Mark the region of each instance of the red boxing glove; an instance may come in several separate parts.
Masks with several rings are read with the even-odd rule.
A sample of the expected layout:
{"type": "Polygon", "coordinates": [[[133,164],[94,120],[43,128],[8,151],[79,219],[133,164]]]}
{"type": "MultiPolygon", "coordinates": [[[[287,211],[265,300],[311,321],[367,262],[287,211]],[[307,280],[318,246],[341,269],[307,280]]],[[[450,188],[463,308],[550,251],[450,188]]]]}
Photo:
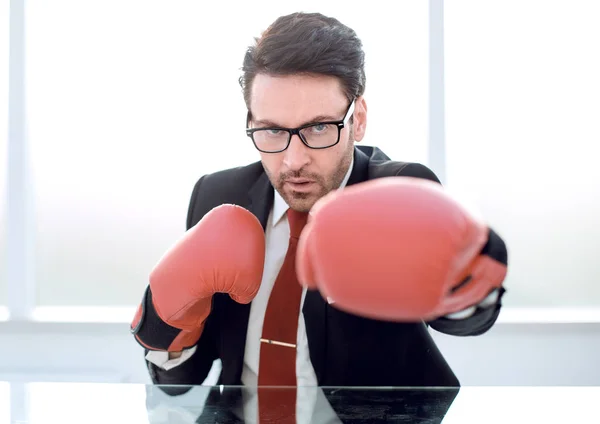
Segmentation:
{"type": "Polygon", "coordinates": [[[211,310],[213,294],[220,292],[229,294],[232,299],[240,303],[249,303],[257,294],[262,278],[265,253],[265,238],[263,229],[259,221],[252,213],[241,207],[233,205],[222,205],[210,211],[173,246],[165,254],[151,272],[149,286],[133,320],[131,327],[137,341],[146,348],[155,350],[180,351],[196,344],[202,333],[205,321],[211,310]]]}
{"type": "Polygon", "coordinates": [[[365,317],[393,321],[408,321],[431,320],[476,305],[495,289],[501,287],[507,273],[507,252],[503,240],[445,192],[440,185],[428,180],[410,177],[387,177],[362,183],[329,193],[317,202],[310,212],[308,222],[300,238],[297,253],[297,272],[300,283],[308,288],[317,289],[340,309],[365,317]]]}

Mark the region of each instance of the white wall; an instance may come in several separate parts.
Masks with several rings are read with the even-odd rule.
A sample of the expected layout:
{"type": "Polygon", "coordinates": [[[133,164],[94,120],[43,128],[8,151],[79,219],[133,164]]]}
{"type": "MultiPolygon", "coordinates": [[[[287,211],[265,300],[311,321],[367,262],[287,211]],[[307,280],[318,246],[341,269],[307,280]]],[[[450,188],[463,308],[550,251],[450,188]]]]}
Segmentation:
{"type": "MultiPolygon", "coordinates": [[[[433,331],[434,338],[464,386],[481,385],[515,385],[519,386],[536,385],[548,386],[561,385],[600,385],[600,369],[598,355],[600,351],[600,324],[588,323],[562,324],[555,323],[529,324],[499,323],[484,336],[468,338],[449,337],[433,331]]],[[[0,380],[25,381],[81,381],[149,383],[140,348],[130,335],[127,324],[5,323],[0,323],[0,380]]]]}
{"type": "Polygon", "coordinates": [[[600,324],[499,324],[486,335],[465,339],[435,334],[436,342],[465,386],[480,385],[554,386],[559,385],[571,386],[600,385],[599,353],[600,349],[600,324]]]}

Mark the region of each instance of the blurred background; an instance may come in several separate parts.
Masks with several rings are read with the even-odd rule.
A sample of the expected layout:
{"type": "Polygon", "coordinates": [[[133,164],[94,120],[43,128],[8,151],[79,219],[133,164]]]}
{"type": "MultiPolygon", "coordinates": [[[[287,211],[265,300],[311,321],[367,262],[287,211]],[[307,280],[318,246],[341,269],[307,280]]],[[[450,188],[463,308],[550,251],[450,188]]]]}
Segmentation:
{"type": "Polygon", "coordinates": [[[354,1],[230,2],[111,0],[0,1],[0,380],[148,382],[142,351],[127,329],[147,282],[148,273],[167,248],[183,233],[192,186],[203,174],[256,161],[259,157],[244,132],[245,107],[238,81],[244,51],[277,16],[297,11],[318,12],[335,17],[356,30],[366,50],[369,121],[364,144],[379,146],[392,159],[425,163],[439,175],[446,187],[475,206],[508,243],[510,264],[503,312],[497,325],[485,335],[469,339],[432,334],[464,385],[600,385],[600,368],[596,366],[600,344],[600,125],[600,2],[579,0],[435,1],[407,0],[390,3],[354,1]]]}

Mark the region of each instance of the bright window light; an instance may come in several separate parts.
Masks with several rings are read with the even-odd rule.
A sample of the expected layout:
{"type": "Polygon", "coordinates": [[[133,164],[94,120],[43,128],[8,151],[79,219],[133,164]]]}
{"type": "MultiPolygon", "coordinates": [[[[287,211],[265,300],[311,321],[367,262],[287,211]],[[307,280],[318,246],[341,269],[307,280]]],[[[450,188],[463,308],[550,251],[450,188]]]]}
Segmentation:
{"type": "MultiPolygon", "coordinates": [[[[27,102],[36,209],[36,263],[37,305],[42,306],[130,306],[139,303],[151,269],[169,247],[183,233],[188,204],[194,183],[204,174],[257,161],[259,157],[244,132],[246,111],[238,81],[245,48],[277,17],[297,10],[282,1],[237,2],[235,14],[230,3],[186,1],[170,2],[117,1],[87,2],[59,0],[27,3],[27,102]]],[[[397,160],[425,162],[427,155],[428,13],[427,2],[382,3],[365,9],[364,3],[335,0],[302,2],[302,10],[330,14],[355,29],[363,40],[367,56],[367,99],[370,115],[365,144],[376,145],[397,160]]]]}
{"type": "Polygon", "coordinates": [[[600,101],[600,56],[598,46],[600,38],[600,3],[591,1],[542,2],[529,0],[512,0],[500,2],[483,2],[475,0],[445,1],[446,118],[448,186],[469,192],[488,220],[508,242],[510,264],[504,305],[519,307],[600,307],[600,262],[597,255],[600,250],[600,168],[597,163],[600,152],[600,101]]]}
{"type": "Polygon", "coordinates": [[[9,1],[0,1],[0,305],[5,305],[7,300],[7,290],[5,269],[6,253],[6,194],[7,173],[8,109],[8,91],[9,37],[9,1]]]}

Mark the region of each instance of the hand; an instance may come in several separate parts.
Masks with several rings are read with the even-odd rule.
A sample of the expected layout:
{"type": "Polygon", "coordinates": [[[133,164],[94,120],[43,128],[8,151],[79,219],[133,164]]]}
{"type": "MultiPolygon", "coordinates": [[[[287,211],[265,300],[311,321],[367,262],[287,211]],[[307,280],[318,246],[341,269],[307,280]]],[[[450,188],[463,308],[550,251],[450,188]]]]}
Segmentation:
{"type": "Polygon", "coordinates": [[[182,356],[183,352],[184,351],[180,351],[176,352],[169,352],[168,354],[168,358],[169,360],[176,359],[180,358],[182,356]]]}
{"type": "Polygon", "coordinates": [[[317,289],[340,309],[369,318],[397,321],[414,321],[434,319],[475,305],[495,289],[501,286],[507,271],[507,254],[504,242],[483,223],[447,194],[441,186],[428,180],[409,177],[389,177],[369,181],[329,193],[315,204],[310,213],[308,222],[299,240],[297,256],[297,272],[300,283],[311,289],[317,289]]]}

